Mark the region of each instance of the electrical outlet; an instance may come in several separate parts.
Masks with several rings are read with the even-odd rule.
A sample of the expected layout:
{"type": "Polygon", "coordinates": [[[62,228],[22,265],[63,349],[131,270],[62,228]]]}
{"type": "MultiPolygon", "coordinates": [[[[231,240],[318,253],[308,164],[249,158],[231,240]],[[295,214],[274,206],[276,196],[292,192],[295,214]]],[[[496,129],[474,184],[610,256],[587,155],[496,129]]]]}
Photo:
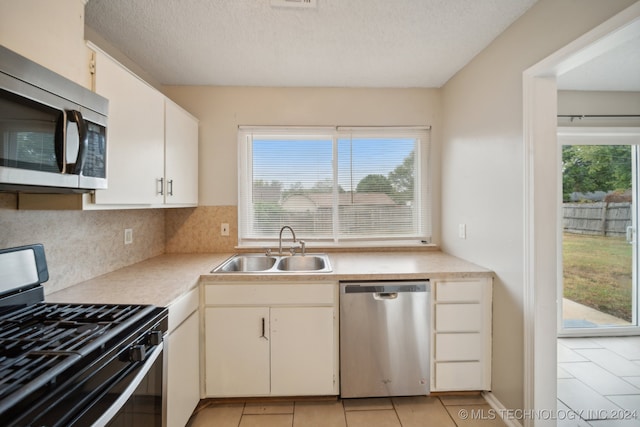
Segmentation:
{"type": "Polygon", "coordinates": [[[229,224],[227,223],[222,223],[221,226],[221,236],[229,236],[229,224]]]}
{"type": "Polygon", "coordinates": [[[127,245],[132,243],[133,241],[133,230],[131,229],[125,229],[124,232],[124,244],[127,245]]]}

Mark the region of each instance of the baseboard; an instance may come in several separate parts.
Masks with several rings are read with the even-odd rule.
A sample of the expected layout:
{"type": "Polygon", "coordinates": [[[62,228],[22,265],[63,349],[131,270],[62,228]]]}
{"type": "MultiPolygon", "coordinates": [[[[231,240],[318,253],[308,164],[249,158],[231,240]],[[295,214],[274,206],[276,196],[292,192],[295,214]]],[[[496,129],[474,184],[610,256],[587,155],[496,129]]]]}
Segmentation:
{"type": "Polygon", "coordinates": [[[507,427],[524,427],[517,419],[509,418],[505,418],[505,416],[511,413],[495,396],[492,392],[486,391],[482,392],[482,394],[487,403],[496,411],[496,413],[500,416],[507,427]]]}

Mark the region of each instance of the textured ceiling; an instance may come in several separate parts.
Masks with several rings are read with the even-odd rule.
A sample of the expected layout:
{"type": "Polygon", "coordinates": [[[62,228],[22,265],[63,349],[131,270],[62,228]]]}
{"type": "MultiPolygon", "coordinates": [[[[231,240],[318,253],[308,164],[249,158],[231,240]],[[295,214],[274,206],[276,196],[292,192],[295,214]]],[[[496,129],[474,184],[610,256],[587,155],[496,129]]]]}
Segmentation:
{"type": "Polygon", "coordinates": [[[534,4],[537,0],[317,0],[317,8],[273,8],[267,0],[91,0],[87,3],[85,17],[87,25],[139,65],[162,84],[193,85],[362,87],[440,87],[514,21],[534,4]]]}

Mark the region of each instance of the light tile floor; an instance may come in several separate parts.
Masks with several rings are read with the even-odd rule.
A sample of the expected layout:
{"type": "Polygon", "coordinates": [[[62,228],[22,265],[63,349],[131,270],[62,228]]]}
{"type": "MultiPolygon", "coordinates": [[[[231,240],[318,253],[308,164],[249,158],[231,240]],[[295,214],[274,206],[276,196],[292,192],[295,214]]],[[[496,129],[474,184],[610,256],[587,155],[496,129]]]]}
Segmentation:
{"type": "Polygon", "coordinates": [[[199,408],[188,423],[189,427],[215,426],[220,427],[448,427],[505,427],[504,423],[480,395],[465,395],[463,396],[425,396],[390,398],[351,399],[323,401],[265,402],[227,403],[215,403],[199,408]]]}
{"type": "Polygon", "coordinates": [[[632,337],[582,338],[559,338],[557,347],[558,355],[558,414],[565,418],[557,422],[560,427],[576,426],[583,427],[640,427],[640,336],[632,337]]]}

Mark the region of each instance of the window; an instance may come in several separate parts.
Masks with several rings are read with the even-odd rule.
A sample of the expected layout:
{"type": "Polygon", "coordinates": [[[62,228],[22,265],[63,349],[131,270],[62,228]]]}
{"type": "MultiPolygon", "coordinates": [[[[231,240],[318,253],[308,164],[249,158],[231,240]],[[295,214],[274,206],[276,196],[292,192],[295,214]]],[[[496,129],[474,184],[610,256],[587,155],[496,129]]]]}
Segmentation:
{"type": "Polygon", "coordinates": [[[377,243],[384,242],[430,241],[431,234],[428,174],[429,128],[274,128],[242,127],[239,132],[239,244],[245,245],[274,239],[282,226],[289,225],[295,230],[296,236],[304,240],[341,244],[353,241],[377,243]]]}

